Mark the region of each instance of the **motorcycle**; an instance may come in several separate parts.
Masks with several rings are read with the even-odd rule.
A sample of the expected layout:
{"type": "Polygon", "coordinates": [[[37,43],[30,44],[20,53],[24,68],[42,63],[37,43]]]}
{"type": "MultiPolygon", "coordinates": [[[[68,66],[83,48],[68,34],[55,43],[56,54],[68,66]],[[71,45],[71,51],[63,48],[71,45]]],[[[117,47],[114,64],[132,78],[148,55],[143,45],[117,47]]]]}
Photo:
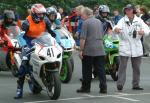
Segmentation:
{"type": "Polygon", "coordinates": [[[71,78],[72,78],[72,74],[74,70],[74,61],[72,56],[72,52],[74,51],[75,42],[69,31],[63,27],[59,28],[54,29],[54,31],[56,34],[56,39],[57,41],[63,49],[63,56],[62,67],[60,73],[60,78],[63,83],[67,83],[70,82],[71,78]]]}
{"type": "Polygon", "coordinates": [[[118,35],[105,35],[104,38],[104,46],[106,54],[106,60],[105,58],[106,62],[105,69],[107,75],[111,75],[112,79],[115,81],[119,80],[118,79],[118,75],[119,61],[119,37],[116,36],[118,35]]]}
{"type": "Polygon", "coordinates": [[[11,71],[14,77],[16,75],[18,71],[17,67],[19,66],[21,62],[16,62],[21,60],[17,60],[20,59],[19,54],[21,53],[17,50],[21,48],[20,47],[17,39],[16,39],[19,34],[20,36],[20,30],[18,26],[11,26],[7,28],[7,34],[3,34],[5,35],[0,39],[3,41],[7,41],[7,45],[2,45],[0,48],[0,56],[1,54],[0,63],[0,71],[7,71],[11,70],[11,71]]]}
{"type": "MultiPolygon", "coordinates": [[[[34,43],[34,47],[33,47],[27,51],[26,58],[29,54],[30,56],[29,64],[32,68],[31,71],[32,72],[26,75],[26,79],[28,80],[29,87],[32,93],[37,94],[41,92],[42,90],[46,90],[48,95],[51,98],[49,99],[55,100],[59,98],[61,91],[61,82],[59,78],[59,73],[61,69],[62,61],[62,49],[56,41],[49,33],[45,32],[40,36],[40,37],[33,40],[32,41],[33,45],[34,43]]],[[[19,41],[19,43],[23,43],[24,42],[21,35],[19,39],[17,40],[21,40],[23,41],[19,41]]]]}

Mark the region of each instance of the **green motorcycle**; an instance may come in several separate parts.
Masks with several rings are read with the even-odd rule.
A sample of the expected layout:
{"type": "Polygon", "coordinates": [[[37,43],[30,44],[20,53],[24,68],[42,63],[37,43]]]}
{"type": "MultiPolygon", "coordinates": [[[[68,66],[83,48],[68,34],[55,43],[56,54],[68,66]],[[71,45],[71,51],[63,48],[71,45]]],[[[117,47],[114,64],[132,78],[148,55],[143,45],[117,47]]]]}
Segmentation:
{"type": "Polygon", "coordinates": [[[74,62],[72,57],[72,53],[70,52],[64,52],[63,57],[62,64],[62,68],[60,74],[60,78],[63,83],[67,83],[71,80],[74,66],[74,62]]]}
{"type": "Polygon", "coordinates": [[[106,73],[107,75],[111,75],[112,79],[115,81],[119,80],[118,79],[118,75],[119,61],[119,40],[116,34],[116,36],[114,35],[105,35],[104,38],[104,44],[106,55],[106,63],[105,67],[106,73]]]}
{"type": "Polygon", "coordinates": [[[60,44],[63,49],[63,57],[62,64],[62,68],[60,72],[60,80],[64,83],[69,83],[72,77],[72,75],[74,68],[74,62],[73,58],[72,53],[74,49],[75,42],[73,38],[69,32],[63,27],[62,27],[58,29],[55,29],[54,31],[56,34],[56,41],[60,44]]]}

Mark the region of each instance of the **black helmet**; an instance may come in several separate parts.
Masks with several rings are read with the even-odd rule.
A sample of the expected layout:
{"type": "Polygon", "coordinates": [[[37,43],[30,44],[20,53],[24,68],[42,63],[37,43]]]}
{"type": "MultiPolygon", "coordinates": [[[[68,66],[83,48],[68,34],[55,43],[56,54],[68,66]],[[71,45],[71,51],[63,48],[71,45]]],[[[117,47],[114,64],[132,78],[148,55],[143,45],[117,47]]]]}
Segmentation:
{"type": "Polygon", "coordinates": [[[46,10],[48,11],[46,13],[47,15],[50,20],[50,21],[54,22],[56,20],[57,16],[57,10],[53,7],[48,7],[46,10]],[[49,17],[53,15],[54,16],[56,17],[53,19],[49,17]]]}
{"type": "Polygon", "coordinates": [[[5,10],[4,13],[4,20],[8,19],[12,19],[15,20],[15,15],[13,11],[11,10],[5,10]]]}

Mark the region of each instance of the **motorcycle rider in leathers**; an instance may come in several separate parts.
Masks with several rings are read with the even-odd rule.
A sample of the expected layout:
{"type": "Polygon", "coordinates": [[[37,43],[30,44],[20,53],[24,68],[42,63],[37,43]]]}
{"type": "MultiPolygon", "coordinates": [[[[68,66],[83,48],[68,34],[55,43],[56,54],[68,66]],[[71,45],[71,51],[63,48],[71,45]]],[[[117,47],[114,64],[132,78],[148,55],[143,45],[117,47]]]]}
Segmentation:
{"type": "Polygon", "coordinates": [[[18,76],[17,85],[17,92],[15,97],[13,98],[15,99],[19,99],[23,97],[23,88],[25,77],[26,74],[31,72],[32,71],[32,67],[29,66],[29,57],[31,56],[28,56],[26,57],[27,50],[30,50],[26,48],[32,48],[34,44],[32,44],[32,40],[39,37],[40,35],[41,37],[42,32],[46,32],[47,31],[54,37],[56,36],[54,32],[51,29],[51,22],[46,18],[45,17],[46,11],[45,7],[41,4],[34,4],[33,6],[32,4],[31,11],[31,15],[29,15],[23,23],[22,26],[22,30],[26,32],[25,33],[23,37],[26,42],[27,45],[24,48],[23,46],[22,57],[22,62],[20,67],[18,71],[18,75],[16,76],[18,76]],[[24,58],[28,58],[28,60],[24,60],[24,58]]]}

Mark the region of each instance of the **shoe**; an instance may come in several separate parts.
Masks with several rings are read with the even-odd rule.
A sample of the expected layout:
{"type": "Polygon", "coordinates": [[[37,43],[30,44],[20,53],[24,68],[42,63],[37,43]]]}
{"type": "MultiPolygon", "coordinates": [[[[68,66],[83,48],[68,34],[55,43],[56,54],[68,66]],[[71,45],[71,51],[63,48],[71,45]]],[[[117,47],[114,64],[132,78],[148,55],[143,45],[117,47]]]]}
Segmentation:
{"type": "Polygon", "coordinates": [[[107,94],[107,89],[102,89],[101,88],[100,93],[105,94],[107,94]]]}
{"type": "Polygon", "coordinates": [[[76,91],[78,93],[90,93],[90,89],[85,89],[81,88],[76,91]]]}
{"type": "Polygon", "coordinates": [[[17,92],[15,97],[13,98],[16,99],[21,99],[23,96],[23,89],[17,89],[17,92]]]}
{"type": "Polygon", "coordinates": [[[131,89],[136,90],[145,90],[141,87],[134,87],[131,89]]]}
{"type": "Polygon", "coordinates": [[[122,91],[123,90],[123,86],[119,85],[117,87],[118,91],[122,91]]]}

